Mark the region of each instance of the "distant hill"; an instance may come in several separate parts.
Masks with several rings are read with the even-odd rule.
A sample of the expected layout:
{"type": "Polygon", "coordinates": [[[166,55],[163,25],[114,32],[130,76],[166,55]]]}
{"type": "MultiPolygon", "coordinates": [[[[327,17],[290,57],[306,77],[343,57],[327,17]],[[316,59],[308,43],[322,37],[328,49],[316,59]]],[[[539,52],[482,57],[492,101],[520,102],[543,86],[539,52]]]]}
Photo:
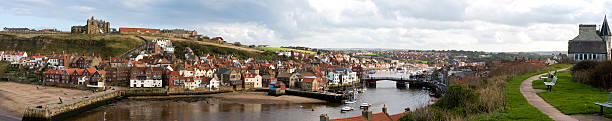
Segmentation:
{"type": "Polygon", "coordinates": [[[71,54],[86,55],[90,55],[94,54],[105,58],[112,57],[117,57],[141,44],[143,41],[135,36],[129,35],[97,35],[75,34],[18,34],[0,33],[0,50],[11,50],[26,51],[29,55],[42,54],[62,53],[63,52],[71,54]]]}

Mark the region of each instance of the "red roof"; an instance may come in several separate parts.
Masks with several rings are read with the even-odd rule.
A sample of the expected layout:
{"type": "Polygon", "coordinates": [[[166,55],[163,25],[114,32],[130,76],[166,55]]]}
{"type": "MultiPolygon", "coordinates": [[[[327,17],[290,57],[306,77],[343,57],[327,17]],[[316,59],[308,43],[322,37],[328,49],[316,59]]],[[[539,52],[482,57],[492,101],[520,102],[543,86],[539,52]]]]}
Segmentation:
{"type": "Polygon", "coordinates": [[[406,114],[406,112],[392,115],[388,116],[382,112],[378,113],[376,113],[372,114],[372,119],[370,120],[368,120],[364,117],[360,115],[360,116],[347,117],[334,119],[330,119],[330,121],[396,121],[402,116],[405,114],[406,114]]]}

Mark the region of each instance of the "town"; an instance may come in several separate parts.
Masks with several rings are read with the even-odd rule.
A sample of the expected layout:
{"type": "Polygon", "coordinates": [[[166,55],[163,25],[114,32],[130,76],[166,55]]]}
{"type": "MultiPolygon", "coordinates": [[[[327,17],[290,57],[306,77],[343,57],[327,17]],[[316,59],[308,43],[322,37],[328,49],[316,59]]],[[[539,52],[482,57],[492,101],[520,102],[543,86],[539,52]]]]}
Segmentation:
{"type": "MultiPolygon", "coordinates": [[[[485,62],[487,58],[513,55],[506,53],[490,53],[470,51],[360,50],[324,50],[305,47],[283,47],[277,48],[264,45],[241,45],[237,43],[228,43],[221,37],[209,37],[197,34],[197,32],[180,29],[166,30],[143,28],[109,28],[110,22],[95,19],[91,17],[85,26],[73,26],[70,33],[49,29],[33,30],[26,28],[5,28],[2,32],[3,37],[18,35],[75,35],[82,34],[135,36],[143,42],[117,57],[108,56],[102,57],[100,53],[88,55],[81,53],[54,52],[43,54],[17,50],[8,50],[0,51],[3,61],[10,64],[3,79],[11,81],[32,83],[48,86],[74,88],[83,90],[102,91],[113,89],[126,88],[134,89],[143,88],[198,92],[205,91],[212,92],[225,90],[242,91],[253,89],[286,89],[300,91],[315,92],[345,95],[356,86],[375,86],[380,74],[396,74],[393,76],[406,77],[407,82],[400,79],[396,87],[416,87],[432,88],[432,95],[443,94],[447,86],[476,76],[485,77],[489,70],[485,68],[485,62]],[[238,56],[231,54],[207,53],[199,49],[188,46],[177,47],[176,43],[181,41],[211,43],[239,48],[246,48],[258,51],[268,51],[272,55],[280,59],[268,59],[238,56]],[[413,81],[425,82],[425,85],[413,81]],[[406,86],[410,82],[414,86],[406,86]]],[[[544,56],[530,55],[525,55],[524,58],[516,58],[506,59],[512,62],[530,63],[536,65],[543,66],[557,63],[563,60],[561,55],[544,56]]],[[[501,65],[502,61],[493,61],[492,64],[501,65]]]]}
{"type": "Polygon", "coordinates": [[[458,121],[462,120],[607,121],[612,120],[612,70],[612,35],[607,18],[608,1],[494,1],[397,1],[363,0],[326,1],[314,0],[280,1],[71,1],[9,1],[0,6],[0,53],[0,121],[59,121],[136,120],[189,121],[200,120],[223,121],[458,121]]]}

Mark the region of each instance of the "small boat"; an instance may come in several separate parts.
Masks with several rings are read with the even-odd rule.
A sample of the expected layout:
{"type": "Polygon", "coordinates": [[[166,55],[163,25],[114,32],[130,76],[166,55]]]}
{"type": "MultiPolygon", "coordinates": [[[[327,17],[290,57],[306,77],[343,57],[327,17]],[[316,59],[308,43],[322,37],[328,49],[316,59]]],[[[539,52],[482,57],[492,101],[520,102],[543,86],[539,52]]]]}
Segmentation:
{"type": "Polygon", "coordinates": [[[367,103],[362,103],[360,106],[360,108],[369,107],[372,105],[367,103]]]}
{"type": "Polygon", "coordinates": [[[357,102],[353,100],[352,100],[347,100],[343,103],[348,104],[353,104],[357,102]]]}
{"type": "Polygon", "coordinates": [[[349,111],[354,110],[352,107],[346,106],[342,108],[341,111],[349,111]]]}

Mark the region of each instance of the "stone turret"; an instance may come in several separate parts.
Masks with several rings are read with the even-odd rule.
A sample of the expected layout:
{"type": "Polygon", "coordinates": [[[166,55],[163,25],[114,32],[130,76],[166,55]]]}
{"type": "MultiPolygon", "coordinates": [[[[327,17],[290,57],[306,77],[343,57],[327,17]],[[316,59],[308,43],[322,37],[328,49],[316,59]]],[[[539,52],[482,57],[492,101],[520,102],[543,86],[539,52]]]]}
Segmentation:
{"type": "Polygon", "coordinates": [[[607,16],[604,16],[604,20],[602,24],[601,29],[598,31],[601,33],[599,33],[603,40],[605,41],[607,53],[605,59],[610,60],[611,60],[612,46],[611,44],[612,40],[611,38],[612,34],[610,31],[610,29],[607,20],[607,16]]]}

